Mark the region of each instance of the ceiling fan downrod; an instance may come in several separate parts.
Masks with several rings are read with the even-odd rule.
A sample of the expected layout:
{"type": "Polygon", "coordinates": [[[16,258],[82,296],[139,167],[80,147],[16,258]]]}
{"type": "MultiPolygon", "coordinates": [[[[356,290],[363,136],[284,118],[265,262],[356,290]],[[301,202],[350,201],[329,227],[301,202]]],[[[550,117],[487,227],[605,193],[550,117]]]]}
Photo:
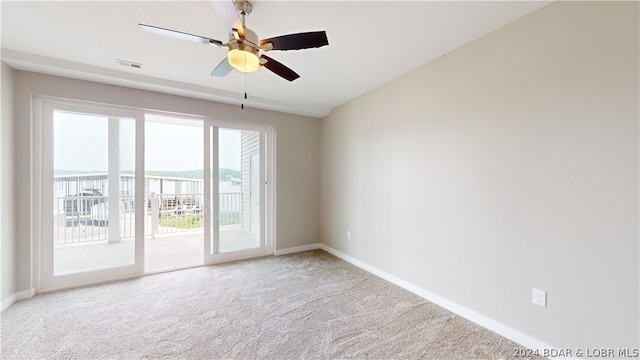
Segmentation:
{"type": "Polygon", "coordinates": [[[234,3],[237,10],[241,18],[241,22],[243,27],[246,26],[245,23],[245,16],[250,15],[252,11],[252,5],[249,1],[245,0],[235,0],[234,3]]]}

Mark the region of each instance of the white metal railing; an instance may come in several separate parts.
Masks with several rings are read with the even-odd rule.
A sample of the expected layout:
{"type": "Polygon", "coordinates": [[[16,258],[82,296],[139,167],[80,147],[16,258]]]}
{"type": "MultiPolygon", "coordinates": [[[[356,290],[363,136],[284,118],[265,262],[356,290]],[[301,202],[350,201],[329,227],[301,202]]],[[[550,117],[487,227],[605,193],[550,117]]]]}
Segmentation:
{"type": "MultiPolygon", "coordinates": [[[[54,244],[64,244],[84,242],[103,241],[109,241],[109,216],[108,197],[95,195],[89,196],[83,195],[71,196],[54,197],[54,244]]],[[[133,208],[133,196],[120,196],[120,214],[123,219],[132,218],[133,208]]],[[[123,225],[120,230],[119,237],[127,237],[132,235],[133,230],[129,223],[122,221],[123,225]]]]}
{"type": "Polygon", "coordinates": [[[203,228],[203,216],[205,203],[203,194],[158,194],[152,193],[148,198],[148,215],[151,219],[147,223],[145,234],[153,238],[158,234],[165,234],[192,231],[196,229],[203,228]]]}
{"type": "MultiPolygon", "coordinates": [[[[177,233],[191,231],[203,228],[204,224],[203,214],[205,209],[209,207],[205,200],[203,194],[156,194],[152,193],[148,198],[148,214],[151,220],[147,222],[145,234],[154,238],[157,234],[164,234],[177,233]]],[[[220,194],[220,203],[219,208],[221,228],[238,226],[242,226],[242,193],[238,192],[236,193],[224,193],[220,194]]]]}
{"type": "MultiPolygon", "coordinates": [[[[119,196],[119,220],[117,236],[109,231],[109,215],[108,196],[81,196],[68,196],[54,197],[54,244],[66,244],[90,242],[116,242],[123,238],[133,238],[135,234],[135,201],[133,195],[119,196]]],[[[203,228],[203,219],[205,207],[209,207],[204,200],[203,194],[152,194],[146,196],[147,210],[145,218],[145,236],[154,237],[159,234],[170,234],[197,230],[203,228]]],[[[242,226],[242,192],[220,194],[219,217],[219,223],[221,228],[242,226]]]]}

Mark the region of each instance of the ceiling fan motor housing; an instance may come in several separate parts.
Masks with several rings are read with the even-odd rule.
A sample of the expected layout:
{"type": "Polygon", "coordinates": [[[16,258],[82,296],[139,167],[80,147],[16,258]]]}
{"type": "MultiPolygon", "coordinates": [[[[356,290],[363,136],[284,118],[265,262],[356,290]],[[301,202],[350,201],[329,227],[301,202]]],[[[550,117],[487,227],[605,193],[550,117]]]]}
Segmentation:
{"type": "Polygon", "coordinates": [[[228,60],[233,67],[242,72],[255,72],[259,67],[259,62],[258,49],[259,39],[256,33],[245,27],[244,30],[244,38],[237,38],[235,34],[231,33],[228,45],[229,47],[228,60]]]}

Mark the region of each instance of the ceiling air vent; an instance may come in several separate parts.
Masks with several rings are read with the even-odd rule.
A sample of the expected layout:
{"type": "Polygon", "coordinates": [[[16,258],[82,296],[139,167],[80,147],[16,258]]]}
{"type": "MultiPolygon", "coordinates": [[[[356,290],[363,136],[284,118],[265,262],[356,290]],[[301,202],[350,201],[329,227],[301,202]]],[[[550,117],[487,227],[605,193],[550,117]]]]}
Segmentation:
{"type": "Polygon", "coordinates": [[[119,64],[124,66],[133,68],[138,69],[142,69],[143,65],[138,63],[135,63],[130,61],[118,59],[115,59],[115,61],[119,64]]]}

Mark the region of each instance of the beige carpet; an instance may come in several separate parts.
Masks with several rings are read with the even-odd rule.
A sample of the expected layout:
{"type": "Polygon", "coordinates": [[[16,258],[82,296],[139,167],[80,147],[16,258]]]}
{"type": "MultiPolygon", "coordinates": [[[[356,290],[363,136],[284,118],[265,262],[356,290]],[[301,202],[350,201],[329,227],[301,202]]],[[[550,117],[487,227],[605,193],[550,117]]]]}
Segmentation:
{"type": "Polygon", "coordinates": [[[209,266],[41,295],[15,304],[1,314],[1,359],[138,359],[142,358],[219,359],[321,359],[332,358],[387,359],[480,359],[512,358],[516,344],[322,251],[318,250],[278,257],[270,257],[214,266],[209,266]]]}

